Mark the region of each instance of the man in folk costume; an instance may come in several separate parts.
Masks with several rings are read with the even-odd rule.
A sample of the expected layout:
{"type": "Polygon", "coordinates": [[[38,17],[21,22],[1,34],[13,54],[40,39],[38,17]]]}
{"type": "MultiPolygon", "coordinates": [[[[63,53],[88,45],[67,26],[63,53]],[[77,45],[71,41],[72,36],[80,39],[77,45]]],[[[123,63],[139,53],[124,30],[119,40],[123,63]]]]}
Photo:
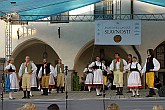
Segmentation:
{"type": "Polygon", "coordinates": [[[127,63],[124,59],[120,58],[120,57],[119,53],[115,53],[115,58],[117,59],[114,59],[110,65],[110,73],[111,75],[113,70],[114,76],[114,85],[116,85],[117,93],[116,95],[123,95],[123,72],[124,74],[126,69],[127,63]]]}
{"type": "Polygon", "coordinates": [[[23,100],[25,98],[30,98],[30,94],[31,84],[31,79],[32,73],[36,73],[37,69],[36,65],[31,61],[30,62],[30,57],[28,56],[26,56],[25,61],[27,62],[22,63],[19,70],[19,77],[21,78],[22,76],[22,86],[24,94],[23,100]]]}
{"type": "Polygon", "coordinates": [[[55,74],[57,75],[55,75],[57,78],[57,92],[58,94],[60,89],[62,94],[63,93],[64,87],[64,75],[65,77],[64,70],[64,64],[62,64],[62,60],[60,59],[58,59],[58,63],[55,67],[55,74]]]}
{"type": "Polygon", "coordinates": [[[43,63],[44,63],[40,68],[38,75],[38,79],[40,79],[42,76],[42,84],[43,94],[41,95],[48,95],[49,81],[50,83],[49,79],[50,81],[50,74],[54,74],[54,67],[50,64],[52,63],[47,63],[47,60],[45,59],[43,59],[43,63]]]}
{"type": "Polygon", "coordinates": [[[96,94],[97,96],[101,96],[100,90],[103,85],[103,70],[106,70],[107,72],[105,65],[100,61],[100,57],[97,56],[96,59],[96,61],[91,63],[89,66],[89,68],[93,68],[93,72],[94,76],[93,80],[93,84],[96,88],[96,94]]]}
{"type": "Polygon", "coordinates": [[[154,88],[154,76],[155,76],[154,72],[159,70],[160,68],[160,64],[156,58],[154,58],[154,53],[153,49],[148,49],[147,52],[148,58],[147,58],[143,68],[142,71],[142,76],[145,72],[146,74],[146,83],[149,89],[149,94],[145,97],[153,97],[151,96],[155,95],[154,88]]]}

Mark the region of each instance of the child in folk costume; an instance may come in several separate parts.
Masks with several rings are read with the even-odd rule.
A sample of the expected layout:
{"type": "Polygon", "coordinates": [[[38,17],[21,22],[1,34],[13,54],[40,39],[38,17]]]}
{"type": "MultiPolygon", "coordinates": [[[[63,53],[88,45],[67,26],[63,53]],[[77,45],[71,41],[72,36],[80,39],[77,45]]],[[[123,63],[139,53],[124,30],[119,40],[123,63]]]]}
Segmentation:
{"type": "Polygon", "coordinates": [[[91,88],[93,85],[93,72],[92,68],[90,68],[87,66],[84,70],[83,72],[87,74],[86,76],[85,85],[85,86],[89,86],[88,87],[89,92],[91,92],[91,88]]]}
{"type": "Polygon", "coordinates": [[[96,86],[96,92],[97,96],[101,96],[100,88],[103,86],[103,70],[106,70],[106,68],[104,64],[100,61],[100,57],[97,56],[96,59],[96,61],[91,63],[89,66],[89,67],[94,69],[93,72],[94,76],[93,81],[93,85],[96,86]]]}
{"type": "Polygon", "coordinates": [[[154,76],[155,76],[154,72],[159,70],[160,68],[160,64],[156,58],[154,58],[154,53],[153,49],[148,49],[147,52],[148,58],[147,58],[143,68],[142,71],[142,76],[145,72],[146,74],[146,83],[149,89],[149,94],[145,97],[153,97],[151,96],[155,95],[154,88],[154,76]]]}
{"type": "Polygon", "coordinates": [[[19,89],[19,85],[16,72],[16,67],[14,65],[14,59],[12,58],[10,58],[8,62],[9,64],[5,67],[5,71],[7,75],[6,74],[7,78],[6,76],[5,90],[7,92],[9,92],[9,99],[16,99],[12,97],[12,94],[13,92],[18,90],[19,89]]]}
{"type": "Polygon", "coordinates": [[[135,92],[136,90],[136,95],[139,96],[140,96],[139,93],[139,87],[143,86],[141,84],[140,72],[142,68],[140,64],[137,62],[137,58],[135,57],[133,57],[132,62],[127,65],[127,68],[130,72],[130,74],[128,78],[128,89],[129,87],[132,92],[132,97],[135,97],[135,92]]]}

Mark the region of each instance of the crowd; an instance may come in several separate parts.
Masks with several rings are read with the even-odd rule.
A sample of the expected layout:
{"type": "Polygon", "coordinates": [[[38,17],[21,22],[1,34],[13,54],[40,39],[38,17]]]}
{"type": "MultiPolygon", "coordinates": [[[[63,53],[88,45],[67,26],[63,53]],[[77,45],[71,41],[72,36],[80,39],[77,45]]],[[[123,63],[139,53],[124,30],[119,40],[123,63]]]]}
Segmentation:
{"type": "MultiPolygon", "coordinates": [[[[31,103],[27,103],[22,107],[18,108],[17,110],[37,110],[36,105],[31,103]]],[[[106,110],[121,110],[119,105],[115,103],[110,103],[106,108],[106,110]]],[[[60,110],[59,106],[56,104],[52,104],[46,108],[48,109],[46,110],[60,110]]],[[[162,106],[160,105],[154,105],[152,108],[152,110],[164,110],[162,106]]],[[[133,109],[136,110],[142,110],[140,109],[133,109]]]]}

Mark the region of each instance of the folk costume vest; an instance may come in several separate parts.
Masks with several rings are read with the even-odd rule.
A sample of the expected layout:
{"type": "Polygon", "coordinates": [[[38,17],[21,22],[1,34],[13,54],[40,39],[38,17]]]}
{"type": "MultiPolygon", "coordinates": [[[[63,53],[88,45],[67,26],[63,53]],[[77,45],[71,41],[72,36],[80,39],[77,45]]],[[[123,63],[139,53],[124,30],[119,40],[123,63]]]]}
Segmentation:
{"type": "Polygon", "coordinates": [[[151,57],[152,58],[147,58],[146,68],[146,72],[150,72],[150,69],[154,69],[153,58],[151,57]]]}
{"type": "Polygon", "coordinates": [[[44,68],[44,63],[42,66],[42,77],[44,74],[44,69],[46,69],[45,73],[46,72],[45,74],[48,75],[50,74],[50,63],[47,63],[45,67],[44,68]]]}
{"type": "Polygon", "coordinates": [[[96,60],[95,62],[95,66],[94,64],[93,69],[101,69],[102,71],[102,63],[101,61],[101,66],[97,66],[96,64],[96,60]]]}
{"type": "Polygon", "coordinates": [[[27,70],[28,74],[32,73],[32,62],[30,61],[29,61],[27,66],[25,61],[23,64],[22,69],[22,74],[26,73],[25,72],[25,68],[27,67],[27,70]]]}
{"type": "MultiPolygon", "coordinates": [[[[124,68],[123,59],[120,59],[120,71],[123,72],[124,68]]],[[[113,60],[114,64],[113,62],[114,66],[114,71],[117,71],[116,66],[116,62],[117,64],[116,59],[113,60]]]]}
{"type": "Polygon", "coordinates": [[[138,63],[136,63],[136,68],[132,68],[131,65],[132,67],[132,62],[130,65],[130,71],[135,71],[139,72],[138,67],[138,63]]]}
{"type": "Polygon", "coordinates": [[[58,75],[60,72],[60,68],[61,68],[61,72],[64,73],[64,64],[59,65],[61,64],[57,64],[57,71],[58,75]]]}

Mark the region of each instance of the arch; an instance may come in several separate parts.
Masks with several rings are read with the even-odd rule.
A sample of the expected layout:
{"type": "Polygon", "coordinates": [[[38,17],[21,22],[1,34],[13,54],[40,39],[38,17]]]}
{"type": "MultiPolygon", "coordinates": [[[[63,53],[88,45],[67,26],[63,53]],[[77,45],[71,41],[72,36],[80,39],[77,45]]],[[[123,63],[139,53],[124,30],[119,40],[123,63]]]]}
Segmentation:
{"type": "Polygon", "coordinates": [[[24,63],[24,59],[26,55],[30,56],[31,58],[32,61],[33,59],[34,63],[38,64],[42,64],[43,54],[46,51],[48,55],[48,62],[52,63],[52,65],[55,65],[56,61],[59,57],[52,47],[49,45],[47,43],[35,38],[31,38],[33,39],[29,39],[25,41],[18,45],[17,46],[12,53],[12,56],[11,57],[15,58],[15,64],[18,69],[20,65],[23,61],[24,63]]]}
{"type": "Polygon", "coordinates": [[[165,77],[164,73],[165,69],[165,41],[164,41],[158,45],[155,49],[156,50],[154,50],[156,57],[160,63],[160,69],[156,74],[159,78],[161,82],[164,82],[161,84],[165,85],[165,77]]]}
{"type": "Polygon", "coordinates": [[[80,77],[83,76],[83,70],[89,62],[90,64],[91,62],[91,58],[93,62],[94,58],[95,60],[95,56],[100,56],[101,51],[105,51],[102,53],[106,54],[104,56],[104,59],[108,62],[108,66],[110,64],[112,59],[114,59],[114,53],[117,52],[121,53],[121,55],[120,56],[125,59],[127,59],[127,52],[120,46],[116,46],[112,45],[108,46],[104,45],[95,45],[94,47],[94,40],[92,40],[90,41],[83,46],[79,51],[75,58],[74,63],[74,69],[78,74],[80,77]],[[93,57],[93,58],[90,57],[94,56],[93,57]],[[93,51],[94,49],[94,53],[93,51]]]}

